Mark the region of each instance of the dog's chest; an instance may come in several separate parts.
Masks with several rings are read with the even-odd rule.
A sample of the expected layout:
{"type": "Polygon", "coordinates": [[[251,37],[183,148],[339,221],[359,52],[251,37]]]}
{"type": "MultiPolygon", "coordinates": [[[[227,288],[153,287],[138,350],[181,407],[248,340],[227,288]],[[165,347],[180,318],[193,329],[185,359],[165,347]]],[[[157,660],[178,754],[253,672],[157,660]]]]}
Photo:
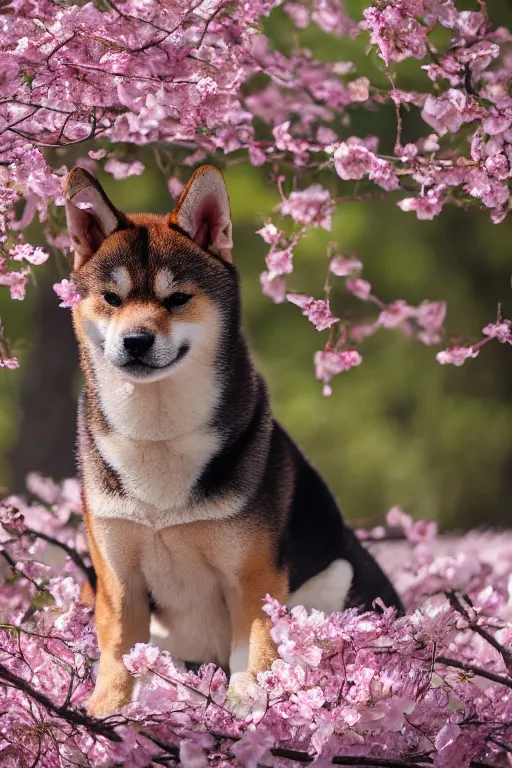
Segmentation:
{"type": "MultiPolygon", "coordinates": [[[[140,565],[147,586],[157,606],[156,617],[162,633],[158,640],[160,646],[170,651],[177,658],[192,661],[213,661],[220,664],[227,664],[230,648],[230,619],[218,569],[209,564],[201,550],[185,537],[180,536],[175,528],[152,534],[147,534],[142,540],[140,565]]],[[[236,559],[236,550],[231,555],[236,559]]]]}
{"type": "Polygon", "coordinates": [[[114,515],[109,514],[106,506],[95,512],[109,516],[123,517],[134,519],[155,524],[163,516],[168,525],[169,514],[184,522],[195,519],[191,506],[191,490],[209,461],[218,449],[220,442],[218,436],[213,431],[199,430],[183,437],[156,441],[130,439],[115,433],[95,436],[96,444],[104,460],[118,474],[126,496],[116,499],[117,508],[114,515]]]}

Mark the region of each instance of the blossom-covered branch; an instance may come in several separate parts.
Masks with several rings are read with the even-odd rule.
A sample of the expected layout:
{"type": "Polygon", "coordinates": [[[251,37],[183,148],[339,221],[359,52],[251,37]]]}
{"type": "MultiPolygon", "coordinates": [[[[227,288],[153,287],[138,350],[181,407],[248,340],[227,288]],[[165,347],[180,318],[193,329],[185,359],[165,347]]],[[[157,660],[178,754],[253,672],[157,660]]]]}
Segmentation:
{"type": "Polygon", "coordinates": [[[213,665],[204,665],[197,674],[186,670],[182,662],[151,645],[137,645],[123,660],[139,682],[137,699],[118,714],[102,720],[87,717],[82,707],[92,691],[93,665],[98,656],[91,609],[80,604],[79,592],[86,555],[78,521],[79,497],[75,482],[60,486],[32,474],[28,480],[33,502],[10,496],[0,505],[0,549],[9,561],[0,571],[0,724],[0,763],[12,768],[19,765],[152,766],[181,764],[185,766],[268,766],[275,768],[306,764],[402,768],[441,766],[448,768],[499,768],[512,746],[512,678],[508,665],[512,634],[512,597],[508,575],[512,566],[509,534],[459,538],[456,548],[436,537],[435,524],[415,522],[398,507],[389,512],[385,528],[359,534],[372,543],[401,531],[404,540],[386,544],[384,562],[401,590],[408,610],[400,619],[382,605],[379,612],[360,615],[354,610],[328,616],[296,607],[289,612],[269,595],[263,608],[271,618],[280,657],[251,690],[251,712],[228,699],[225,673],[213,665]],[[50,567],[47,546],[65,542],[69,557],[50,567]],[[389,548],[400,547],[400,558],[389,548]]]}
{"type": "MultiPolygon", "coordinates": [[[[70,245],[62,231],[62,183],[68,168],[51,168],[41,149],[98,140],[100,148],[89,152],[88,164],[101,163],[116,179],[143,172],[144,165],[134,158],[133,146],[154,145],[157,162],[175,191],[185,168],[221,151],[227,158],[241,149],[252,164],[291,167],[296,181],[318,168],[331,172],[330,190],[314,184],[306,193],[293,191],[280,207],[281,213],[305,224],[329,228],[333,209],[339,199],[338,180],[358,182],[355,199],[367,197],[367,188],[408,192],[397,204],[424,219],[433,218],[448,201],[466,207],[474,202],[488,208],[495,223],[505,218],[510,202],[512,101],[508,89],[511,62],[504,49],[512,41],[509,30],[494,27],[483,2],[480,11],[458,10],[452,0],[384,0],[366,9],[360,21],[350,19],[341,6],[329,0],[314,0],[312,4],[284,3],[289,22],[300,31],[313,22],[326,34],[355,36],[368,34],[380,57],[390,84],[388,91],[359,76],[350,62],[323,62],[299,47],[285,56],[261,30],[258,23],[280,3],[275,0],[233,4],[225,0],[198,0],[194,4],[165,2],[143,6],[130,0],[114,3],[59,6],[48,0],[37,0],[37,14],[31,1],[21,0],[4,6],[0,54],[3,75],[0,81],[0,245],[0,282],[10,287],[12,298],[22,298],[29,271],[8,269],[8,258],[40,263],[44,255],[19,241],[19,233],[37,213],[45,225],[49,244],[61,248],[70,245]],[[353,109],[377,109],[388,100],[395,105],[397,117],[397,133],[393,156],[381,154],[376,137],[348,135],[353,109]],[[400,61],[419,59],[432,84],[432,92],[417,93],[400,88],[400,61]],[[424,135],[414,143],[403,144],[402,105],[420,112],[425,125],[424,135]],[[450,41],[437,51],[432,40],[437,27],[445,30],[450,41]],[[15,203],[25,200],[22,218],[16,220],[15,203]]],[[[273,294],[283,295],[281,275],[291,272],[291,248],[266,260],[276,264],[262,280],[266,290],[274,279],[273,294]]]]}

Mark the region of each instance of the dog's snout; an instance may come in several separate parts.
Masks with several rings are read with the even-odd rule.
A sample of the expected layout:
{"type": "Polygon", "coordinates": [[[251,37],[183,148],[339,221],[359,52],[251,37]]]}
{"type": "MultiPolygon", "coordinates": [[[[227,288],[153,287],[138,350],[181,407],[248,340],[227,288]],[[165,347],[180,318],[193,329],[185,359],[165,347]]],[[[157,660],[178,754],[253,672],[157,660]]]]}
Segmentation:
{"type": "Polygon", "coordinates": [[[127,351],[130,356],[136,359],[141,357],[152,347],[156,337],[152,334],[147,332],[140,332],[138,333],[134,333],[124,336],[123,342],[125,350],[127,351]]]}

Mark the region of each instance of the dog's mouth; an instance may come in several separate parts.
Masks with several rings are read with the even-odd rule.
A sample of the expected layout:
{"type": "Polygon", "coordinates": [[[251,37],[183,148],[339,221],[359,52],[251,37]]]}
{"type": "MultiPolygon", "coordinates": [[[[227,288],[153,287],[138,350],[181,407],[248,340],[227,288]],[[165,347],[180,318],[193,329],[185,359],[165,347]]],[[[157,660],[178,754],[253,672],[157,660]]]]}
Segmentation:
{"type": "Polygon", "coordinates": [[[132,373],[146,373],[147,376],[153,371],[160,371],[161,372],[171,368],[176,365],[179,361],[183,359],[191,347],[186,343],[181,345],[176,355],[172,361],[164,365],[160,366],[145,362],[140,359],[134,359],[124,363],[121,367],[126,370],[130,371],[132,373]]]}

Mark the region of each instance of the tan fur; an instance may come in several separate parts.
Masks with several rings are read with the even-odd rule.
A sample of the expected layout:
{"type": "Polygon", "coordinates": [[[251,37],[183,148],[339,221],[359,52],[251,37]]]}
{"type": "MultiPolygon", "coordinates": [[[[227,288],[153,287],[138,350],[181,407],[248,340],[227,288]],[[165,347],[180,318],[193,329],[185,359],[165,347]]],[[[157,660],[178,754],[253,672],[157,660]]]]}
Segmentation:
{"type": "Polygon", "coordinates": [[[120,656],[137,642],[147,642],[149,630],[149,609],[143,585],[147,586],[159,607],[157,618],[168,634],[161,645],[179,659],[203,661],[206,657],[224,667],[228,666],[231,649],[250,646],[248,675],[252,681],[259,671],[267,669],[276,656],[276,650],[269,634],[269,622],[262,612],[263,599],[267,591],[286,602],[286,585],[282,575],[277,574],[264,553],[269,551],[269,543],[264,535],[248,536],[238,521],[206,522],[171,526],[159,531],[121,519],[99,519],[91,517],[88,524],[91,552],[98,575],[98,588],[96,600],[96,622],[102,655],[98,683],[89,711],[94,714],[118,708],[130,699],[132,688],[119,663],[120,656]]]}
{"type": "Polygon", "coordinates": [[[118,710],[130,700],[133,688],[133,680],[122,660],[122,655],[130,650],[135,643],[149,641],[150,614],[145,585],[139,567],[140,555],[137,543],[130,535],[126,536],[122,558],[113,558],[94,519],[88,512],[86,507],[86,524],[90,549],[97,576],[95,607],[96,630],[101,654],[97,680],[93,695],[86,707],[90,715],[99,716],[118,710]]]}

